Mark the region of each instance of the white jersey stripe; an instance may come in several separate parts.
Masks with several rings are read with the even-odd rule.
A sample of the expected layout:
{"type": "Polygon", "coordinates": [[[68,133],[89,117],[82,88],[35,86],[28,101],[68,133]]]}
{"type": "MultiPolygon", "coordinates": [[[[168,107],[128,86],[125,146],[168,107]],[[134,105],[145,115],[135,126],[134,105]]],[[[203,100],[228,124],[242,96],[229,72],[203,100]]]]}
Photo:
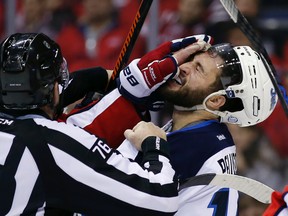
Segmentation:
{"type": "Polygon", "coordinates": [[[83,130],[78,130],[80,129],[76,126],[69,124],[71,125],[64,123],[60,123],[53,121],[48,121],[44,119],[40,118],[35,119],[33,120],[38,124],[46,127],[50,129],[56,130],[64,134],[69,134],[70,137],[74,139],[78,142],[90,150],[95,143],[97,139],[97,137],[93,136],[89,136],[91,135],[87,132],[83,130]],[[63,125],[63,127],[60,126],[63,125]]]}
{"type": "Polygon", "coordinates": [[[17,171],[15,175],[16,184],[16,188],[11,210],[7,215],[15,216],[19,212],[23,212],[25,208],[28,203],[30,196],[32,192],[38,176],[39,175],[39,171],[35,162],[30,152],[26,147],[20,161],[17,171]],[[29,175],[27,175],[27,172],[29,172],[29,175]],[[22,177],[25,176],[25,178],[22,177]]]}
{"type": "MultiPolygon", "coordinates": [[[[148,174],[150,177],[150,182],[153,183],[158,183],[162,184],[163,185],[172,183],[171,178],[167,179],[166,176],[168,173],[174,173],[174,171],[171,166],[169,168],[171,169],[163,170],[163,168],[160,174],[154,174],[153,172],[148,172],[148,170],[143,170],[139,169],[139,164],[137,163],[130,164],[132,163],[127,160],[127,163],[123,163],[123,156],[118,154],[113,153],[113,155],[108,159],[107,163],[113,166],[119,170],[128,174],[129,175],[133,174],[137,174],[139,176],[148,180],[148,174]],[[161,179],[157,176],[159,175],[163,176],[161,179]],[[137,169],[139,171],[136,173],[137,169]],[[165,174],[167,174],[166,175],[162,175],[165,174]]],[[[169,163],[169,162],[167,158],[160,155],[158,160],[164,163],[169,163]]]]}
{"type": "MultiPolygon", "coordinates": [[[[53,146],[49,145],[49,147],[58,166],[66,173],[74,179],[86,185],[96,189],[96,190],[103,191],[107,194],[128,203],[132,205],[139,206],[155,210],[163,211],[163,209],[166,209],[166,212],[176,211],[178,206],[177,197],[165,198],[157,196],[149,195],[151,202],[143,202],[141,198],[142,196],[146,201],[148,194],[134,189],[122,183],[112,179],[106,176],[96,172],[88,166],[84,166],[81,162],[64,152],[58,149],[53,146]],[[171,203],[172,205],[167,206],[167,202],[171,203]],[[127,196],[123,197],[123,194],[127,194],[127,196]],[[135,194],[137,194],[137,199],[135,199],[135,194]],[[129,194],[134,194],[133,196],[129,196],[129,194]],[[68,163],[71,166],[67,166],[68,163]],[[110,186],[113,185],[113,187],[110,186]],[[114,189],[117,188],[117,190],[114,189]]],[[[153,175],[150,172],[149,175],[153,175]]],[[[143,169],[143,173],[145,172],[143,169]]],[[[145,174],[148,175],[148,173],[145,174]]]]}
{"type": "Polygon", "coordinates": [[[100,100],[97,104],[97,106],[94,106],[87,112],[84,111],[76,114],[71,115],[66,121],[66,123],[70,124],[74,124],[82,128],[84,128],[89,125],[102,113],[118,99],[121,95],[118,90],[119,89],[115,89],[105,97],[100,100]]]}
{"type": "Polygon", "coordinates": [[[11,147],[13,143],[13,138],[16,136],[12,135],[2,132],[0,132],[1,141],[0,150],[1,154],[0,155],[0,165],[4,165],[7,157],[10,151],[11,147]]]}

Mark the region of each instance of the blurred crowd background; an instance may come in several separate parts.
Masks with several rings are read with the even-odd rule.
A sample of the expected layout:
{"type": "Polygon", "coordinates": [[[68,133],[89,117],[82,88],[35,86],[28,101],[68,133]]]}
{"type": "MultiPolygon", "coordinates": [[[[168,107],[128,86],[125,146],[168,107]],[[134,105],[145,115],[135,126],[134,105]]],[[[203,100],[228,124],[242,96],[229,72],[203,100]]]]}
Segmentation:
{"type": "MultiPolygon", "coordinates": [[[[6,36],[16,32],[42,32],[48,35],[60,44],[71,73],[78,69],[96,66],[101,66],[108,69],[113,69],[124,42],[140,4],[140,0],[0,0],[0,39],[4,40],[6,36]]],[[[129,61],[142,56],[148,51],[165,41],[183,37],[190,35],[206,33],[214,37],[215,43],[228,42],[234,45],[251,45],[246,37],[230,19],[218,0],[154,0],[148,15],[132,53],[129,61]]],[[[288,120],[279,102],[274,112],[265,122],[253,127],[243,128],[233,125],[229,126],[237,146],[238,174],[260,181],[277,190],[282,190],[284,185],[288,184],[288,120]]],[[[259,33],[265,47],[268,52],[277,71],[277,77],[288,90],[288,0],[235,0],[239,9],[259,33]]],[[[247,216],[260,215],[266,206],[241,193],[240,208],[240,216],[247,216]]],[[[164,125],[169,117],[170,109],[169,105],[159,114],[152,114],[153,120],[159,125],[164,125]]]]}

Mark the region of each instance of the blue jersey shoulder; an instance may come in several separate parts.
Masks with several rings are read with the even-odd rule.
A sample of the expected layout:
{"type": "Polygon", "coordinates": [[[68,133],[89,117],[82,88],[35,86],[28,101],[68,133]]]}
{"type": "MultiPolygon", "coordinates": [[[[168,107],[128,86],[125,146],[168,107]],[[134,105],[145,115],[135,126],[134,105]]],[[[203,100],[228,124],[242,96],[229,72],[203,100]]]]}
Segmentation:
{"type": "Polygon", "coordinates": [[[230,133],[226,125],[217,121],[206,121],[195,125],[186,127],[180,130],[169,133],[167,137],[168,141],[171,146],[171,162],[173,167],[178,175],[179,178],[182,179],[188,178],[196,175],[199,170],[205,162],[207,160],[215,154],[224,149],[231,146],[234,146],[234,143],[230,133]]]}

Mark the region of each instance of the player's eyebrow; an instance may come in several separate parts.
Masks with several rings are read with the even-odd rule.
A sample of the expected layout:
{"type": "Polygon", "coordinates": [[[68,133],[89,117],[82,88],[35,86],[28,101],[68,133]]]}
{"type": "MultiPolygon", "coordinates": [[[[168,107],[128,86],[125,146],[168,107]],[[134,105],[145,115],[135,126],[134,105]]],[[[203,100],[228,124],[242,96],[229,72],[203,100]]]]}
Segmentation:
{"type": "Polygon", "coordinates": [[[185,62],[189,62],[193,60],[195,56],[204,52],[205,51],[199,51],[197,52],[192,54],[187,58],[185,62]]]}
{"type": "Polygon", "coordinates": [[[185,63],[188,62],[192,61],[194,58],[195,54],[191,54],[185,61],[185,63]]]}

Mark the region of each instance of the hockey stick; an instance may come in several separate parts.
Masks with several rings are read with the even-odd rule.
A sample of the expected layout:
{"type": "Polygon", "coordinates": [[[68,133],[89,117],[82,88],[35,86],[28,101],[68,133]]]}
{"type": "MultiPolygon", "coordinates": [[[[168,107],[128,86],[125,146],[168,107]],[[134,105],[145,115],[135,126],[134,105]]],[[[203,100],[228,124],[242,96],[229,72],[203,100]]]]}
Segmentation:
{"type": "Polygon", "coordinates": [[[274,190],[266,185],[258,181],[243,176],[227,174],[221,174],[209,173],[190,178],[182,184],[180,185],[179,190],[179,191],[185,188],[193,186],[206,185],[214,186],[227,187],[232,188],[248,195],[252,197],[260,202],[267,204],[271,203],[271,195],[274,190]]]}
{"type": "Polygon", "coordinates": [[[241,13],[236,6],[233,0],[220,0],[221,4],[222,4],[226,11],[230,16],[234,23],[236,23],[240,29],[246,36],[248,38],[252,45],[258,52],[264,63],[264,65],[272,82],[274,86],[279,99],[284,110],[286,114],[286,117],[288,117],[288,107],[284,97],[278,85],[277,78],[276,80],[277,75],[276,71],[268,54],[265,48],[264,47],[262,42],[258,35],[255,31],[251,25],[247,20],[241,13]]]}
{"type": "MultiPolygon", "coordinates": [[[[148,13],[152,3],[153,3],[153,0],[142,0],[141,4],[139,7],[129,31],[128,35],[127,35],[118,57],[111,76],[109,81],[108,82],[104,91],[105,92],[107,92],[107,90],[111,90],[111,88],[114,88],[116,78],[117,78],[124,65],[127,64],[129,58],[141,29],[148,13]]],[[[89,92],[82,101],[81,104],[82,107],[85,106],[93,101],[95,96],[99,94],[100,93],[101,96],[103,93],[98,92],[89,92]]]]}
{"type": "Polygon", "coordinates": [[[125,64],[127,64],[129,58],[134,46],[139,34],[145,20],[148,13],[153,0],[142,0],[141,4],[137,12],[131,27],[123,45],[120,53],[116,62],[110,81],[110,83],[114,81],[119,74],[125,64]]]}

